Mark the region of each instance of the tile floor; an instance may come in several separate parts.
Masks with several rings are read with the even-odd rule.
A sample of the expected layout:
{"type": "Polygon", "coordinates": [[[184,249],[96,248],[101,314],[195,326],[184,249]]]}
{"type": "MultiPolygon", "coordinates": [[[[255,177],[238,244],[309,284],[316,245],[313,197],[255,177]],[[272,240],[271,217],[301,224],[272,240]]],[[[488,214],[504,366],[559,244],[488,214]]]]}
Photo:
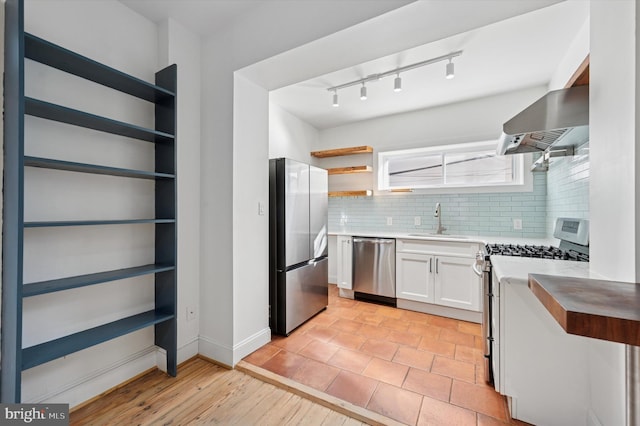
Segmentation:
{"type": "Polygon", "coordinates": [[[285,338],[274,335],[271,342],[245,358],[245,361],[321,391],[409,425],[468,425],[485,426],[524,423],[510,420],[505,399],[484,382],[481,331],[480,325],[472,323],[363,302],[340,298],[335,285],[331,285],[328,308],[285,338]]]}

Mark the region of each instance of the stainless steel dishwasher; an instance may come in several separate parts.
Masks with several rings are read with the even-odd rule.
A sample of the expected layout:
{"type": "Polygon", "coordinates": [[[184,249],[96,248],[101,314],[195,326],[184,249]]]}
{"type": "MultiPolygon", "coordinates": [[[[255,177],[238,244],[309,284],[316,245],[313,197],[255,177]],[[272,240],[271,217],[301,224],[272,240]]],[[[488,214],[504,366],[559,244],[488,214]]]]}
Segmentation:
{"type": "Polygon", "coordinates": [[[353,287],[355,299],[363,299],[396,306],[395,281],[395,239],[381,238],[353,237],[353,287]]]}

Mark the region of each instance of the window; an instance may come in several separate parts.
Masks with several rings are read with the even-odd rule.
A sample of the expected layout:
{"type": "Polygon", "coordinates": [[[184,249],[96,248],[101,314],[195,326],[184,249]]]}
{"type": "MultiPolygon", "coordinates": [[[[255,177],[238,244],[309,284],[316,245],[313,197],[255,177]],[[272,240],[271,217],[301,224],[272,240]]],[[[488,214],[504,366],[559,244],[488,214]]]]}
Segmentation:
{"type": "Polygon", "coordinates": [[[523,184],[523,160],[521,155],[514,155],[502,156],[496,155],[496,141],[432,147],[378,153],[378,186],[380,190],[433,188],[464,187],[510,186],[523,184]]]}

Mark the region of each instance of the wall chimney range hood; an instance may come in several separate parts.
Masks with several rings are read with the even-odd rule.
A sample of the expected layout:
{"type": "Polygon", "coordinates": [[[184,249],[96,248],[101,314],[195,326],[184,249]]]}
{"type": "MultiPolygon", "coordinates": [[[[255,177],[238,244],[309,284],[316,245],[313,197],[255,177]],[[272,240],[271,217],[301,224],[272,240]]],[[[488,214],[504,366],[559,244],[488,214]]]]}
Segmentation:
{"type": "Polygon", "coordinates": [[[544,96],[505,123],[503,127],[503,132],[498,142],[497,153],[503,155],[533,152],[547,152],[564,148],[568,155],[573,150],[567,150],[566,147],[576,147],[589,140],[588,118],[589,114],[589,85],[582,85],[549,92],[544,96]]]}

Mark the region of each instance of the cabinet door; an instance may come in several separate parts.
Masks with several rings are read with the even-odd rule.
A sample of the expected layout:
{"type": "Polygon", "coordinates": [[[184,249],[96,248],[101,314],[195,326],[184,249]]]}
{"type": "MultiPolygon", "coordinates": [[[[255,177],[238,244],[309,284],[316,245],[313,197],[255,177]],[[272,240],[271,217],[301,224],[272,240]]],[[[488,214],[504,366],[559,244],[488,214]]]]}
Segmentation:
{"type": "Polygon", "coordinates": [[[337,287],[352,290],[352,236],[337,236],[337,287]]]}
{"type": "Polygon", "coordinates": [[[435,258],[435,303],[442,305],[463,309],[475,311],[480,311],[481,289],[481,279],[473,272],[472,267],[474,259],[458,257],[439,256],[435,258]]]}
{"type": "Polygon", "coordinates": [[[434,303],[434,273],[435,261],[433,256],[408,253],[398,253],[396,257],[396,297],[398,298],[430,303],[434,303]]]}

